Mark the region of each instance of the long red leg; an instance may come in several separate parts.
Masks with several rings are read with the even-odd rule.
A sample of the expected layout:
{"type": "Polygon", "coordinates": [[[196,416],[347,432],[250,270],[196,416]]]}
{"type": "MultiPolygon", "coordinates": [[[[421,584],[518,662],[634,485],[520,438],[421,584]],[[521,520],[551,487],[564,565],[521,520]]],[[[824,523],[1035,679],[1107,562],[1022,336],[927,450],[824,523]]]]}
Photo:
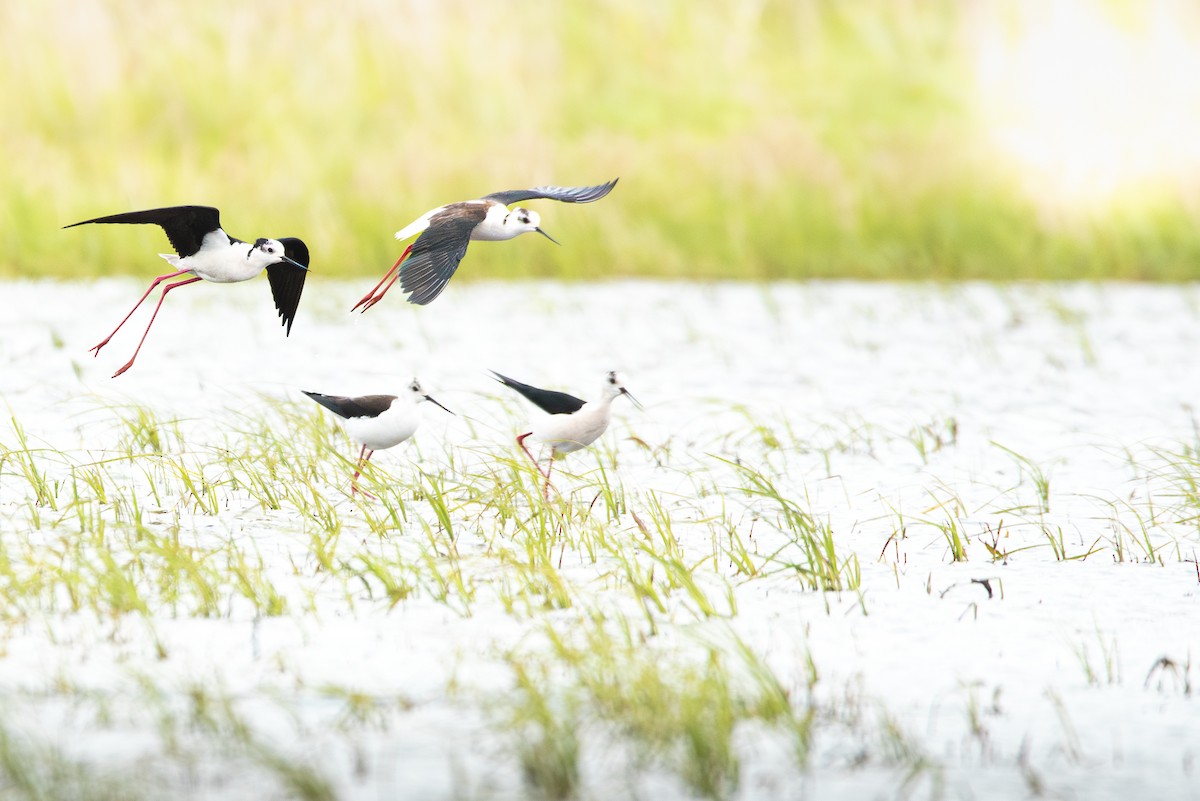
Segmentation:
{"type": "Polygon", "coordinates": [[[374,298],[375,294],[385,282],[396,273],[403,258],[403,256],[385,274],[379,283],[360,299],[351,310],[352,312],[358,310],[363,307],[374,298]]]}
{"type": "Polygon", "coordinates": [[[368,450],[364,443],[361,450],[355,473],[352,478],[352,496],[357,492],[361,492],[365,497],[374,500],[376,499],[374,495],[364,490],[359,489],[357,485],[357,479],[360,477],[362,469],[371,458],[375,450],[368,450]]]}
{"type": "Polygon", "coordinates": [[[543,472],[537,460],[526,446],[524,440],[533,434],[528,432],[517,437],[517,442],[532,462],[539,473],[544,476],[545,482],[543,492],[544,499],[548,501],[548,495],[550,484],[550,471],[552,470],[554,458],[554,452],[551,448],[551,455],[547,470],[543,472]]]}
{"type": "Polygon", "coordinates": [[[546,473],[545,474],[545,483],[543,491],[544,500],[548,502],[548,495],[551,484],[550,483],[550,474],[552,470],[554,458],[554,452],[551,448],[551,454],[546,473]]]}
{"type": "MultiPolygon", "coordinates": [[[[365,305],[362,306],[361,311],[364,312],[382,300],[386,294],[401,276],[401,271],[398,269],[403,261],[407,258],[412,249],[412,245],[409,245],[401,256],[389,271],[391,278],[381,290],[374,294],[365,305]]],[[[386,274],[384,280],[388,280],[386,274]]]]}
{"type": "Polygon", "coordinates": [[[385,286],[383,290],[370,300],[367,304],[362,307],[361,312],[364,312],[380,301],[391,287],[400,279],[400,273],[396,272],[391,279],[391,281],[385,286]]]}
{"type": "Polygon", "coordinates": [[[155,308],[154,312],[132,357],[128,362],[114,373],[113,378],[122,374],[132,366],[145,340],[167,294],[173,289],[203,280],[201,277],[194,277],[186,280],[167,285],[164,289],[158,303],[155,308]]]}
{"type": "Polygon", "coordinates": [[[191,272],[188,270],[182,270],[156,277],[144,294],[116,328],[101,342],[89,350],[98,356],[99,350],[104,347],[136,311],[149,295],[161,282],[191,272]]]}
{"type": "Polygon", "coordinates": [[[351,310],[352,312],[358,310],[365,311],[380,301],[395,282],[399,276],[399,269],[401,264],[411,251],[413,246],[410,244],[401,256],[375,287],[366,294],[351,310]],[[388,282],[390,277],[391,282],[380,291],[384,284],[388,282]]]}
{"type": "Polygon", "coordinates": [[[532,432],[528,432],[518,436],[516,439],[522,449],[533,463],[535,467],[541,475],[545,476],[546,474],[541,468],[537,460],[526,446],[523,440],[532,435],[532,432]]]}

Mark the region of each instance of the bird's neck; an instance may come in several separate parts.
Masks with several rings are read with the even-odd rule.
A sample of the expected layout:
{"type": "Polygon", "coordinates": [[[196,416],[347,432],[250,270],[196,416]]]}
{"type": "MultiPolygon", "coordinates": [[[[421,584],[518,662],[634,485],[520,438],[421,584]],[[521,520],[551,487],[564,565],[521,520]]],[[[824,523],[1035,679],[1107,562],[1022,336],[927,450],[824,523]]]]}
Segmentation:
{"type": "Polygon", "coordinates": [[[590,405],[606,414],[610,412],[612,404],[615,399],[615,395],[605,393],[600,395],[592,401],[590,405]]]}
{"type": "Polygon", "coordinates": [[[483,221],[476,226],[472,233],[471,239],[496,241],[511,239],[527,231],[509,218],[509,209],[501,204],[497,203],[490,206],[483,221]]]}

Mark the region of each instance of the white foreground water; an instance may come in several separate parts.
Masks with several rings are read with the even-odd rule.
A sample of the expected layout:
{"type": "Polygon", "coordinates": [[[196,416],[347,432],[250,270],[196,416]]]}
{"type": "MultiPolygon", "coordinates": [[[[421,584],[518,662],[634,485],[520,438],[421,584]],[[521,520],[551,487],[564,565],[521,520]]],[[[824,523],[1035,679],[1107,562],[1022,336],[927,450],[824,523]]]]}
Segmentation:
{"type": "MultiPolygon", "coordinates": [[[[686,660],[742,642],[770,668],[798,707],[810,696],[821,710],[807,761],[761,721],[735,728],[736,775],[718,793],[734,798],[1191,798],[1200,779],[1200,666],[1200,437],[1195,406],[1200,397],[1200,287],[1111,284],[1015,285],[536,283],[454,285],[429,308],[406,305],[398,290],[364,316],[346,312],[371,283],[329,283],[311,275],[290,339],[277,326],[266,283],[188,287],[170,295],[134,368],[115,380],[149,317],[145,309],[94,359],[89,353],[145,288],[135,281],[0,284],[0,395],[16,423],[0,434],[0,521],[6,560],[22,563],[0,574],[8,606],[0,646],[0,714],[36,753],[62,760],[151,797],[316,797],[237,749],[219,714],[206,740],[198,686],[228,705],[273,752],[316,771],[339,799],[527,798],[545,791],[522,772],[512,654],[553,659],[544,632],[578,632],[592,611],[632,622],[646,648],[686,660]],[[208,508],[169,488],[153,493],[151,473],[113,457],[138,407],[171,424],[191,451],[215,455],[264,433],[246,420],[317,414],[300,389],[337,394],[398,393],[414,374],[456,417],[428,406],[414,441],[374,457],[383,474],[411,485],[420,473],[447,478],[456,499],[498,459],[522,459],[512,440],[532,411],[486,375],[490,368],[531,384],[591,397],[608,369],[621,369],[645,411],[617,399],[611,429],[593,449],[567,458],[554,484],[582,519],[597,519],[597,467],[626,492],[629,505],[602,524],[614,539],[650,538],[652,511],[713,610],[657,569],[658,607],[614,578],[613,563],[564,538],[553,570],[573,602],[538,610],[512,603],[516,583],[496,557],[500,510],[448,501],[455,542],[434,542],[440,524],[421,502],[382,539],[338,480],[357,451],[343,436],[317,456],[297,444],[296,458],[313,461],[339,522],[342,564],[376,547],[408,555],[427,530],[433,554],[455,553],[469,591],[441,596],[423,588],[390,600],[351,582],[328,580],[310,545],[311,518],[287,503],[268,510],[248,492],[224,486],[208,508]],[[97,547],[88,532],[127,523],[130,498],[182,543],[226,542],[254,556],[287,607],[269,615],[234,593],[203,615],[163,600],[121,615],[73,603],[71,579],[50,569],[64,549],[97,547]],[[733,568],[712,534],[722,519],[763,558],[792,541],[768,497],[746,492],[746,468],[771,479],[778,493],[830,531],[841,564],[856,560],[860,587],[817,592],[786,569],[750,575],[733,568]],[[72,505],[69,487],[98,462],[128,496],[72,505]],[[39,498],[19,451],[58,488],[54,504],[39,498]]],[[[619,725],[583,710],[575,794],[583,798],[689,798],[703,793],[666,760],[641,754],[619,725]]],[[[78,578],[86,592],[109,599],[119,590],[78,578]]],[[[285,461],[294,432],[273,430],[285,461]]]]}

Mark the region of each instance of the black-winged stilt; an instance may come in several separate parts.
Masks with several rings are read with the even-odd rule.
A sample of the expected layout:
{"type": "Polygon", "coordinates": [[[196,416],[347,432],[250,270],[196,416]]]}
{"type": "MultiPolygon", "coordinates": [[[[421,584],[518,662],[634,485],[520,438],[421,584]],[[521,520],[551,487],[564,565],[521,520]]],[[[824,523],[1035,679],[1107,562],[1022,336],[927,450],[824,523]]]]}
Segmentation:
{"type": "Polygon", "coordinates": [[[520,207],[508,210],[510,204],[531,199],[550,199],[571,203],[585,203],[601,199],[613,189],[618,178],[604,184],[585,187],[541,186],[526,190],[513,190],[493,193],[478,199],[452,203],[431,210],[395,234],[395,238],[401,241],[420,234],[373,289],[351,309],[365,311],[380,301],[398,278],[410,303],[425,305],[434,300],[443,290],[464,256],[471,240],[508,240],[524,233],[536,231],[557,244],[540,226],[538,213],[520,207]]]}
{"type": "Polygon", "coordinates": [[[614,371],[607,374],[601,390],[595,401],[587,402],[566,393],[536,388],[492,371],[496,380],[519,393],[551,416],[539,421],[529,431],[518,436],[516,440],[541,474],[545,477],[544,498],[548,500],[551,472],[555,456],[580,450],[593,442],[603,434],[611,420],[611,403],[618,397],[625,394],[639,410],[642,406],[625,387],[623,375],[614,371]],[[549,467],[543,473],[537,460],[525,445],[525,440],[530,437],[551,447],[549,467]]]}
{"type": "Polygon", "coordinates": [[[90,350],[97,355],[160,283],[184,275],[193,276],[166,286],[133,356],[112,377],[119,376],[132,366],[168,292],[178,287],[204,280],[219,283],[247,281],[266,269],[276,308],[289,335],[302,292],[308,268],[309,252],[303,240],[289,237],[274,239],[260,238],[251,244],[230,236],[221,229],[218,209],[205,206],[177,206],[116,214],[71,224],[64,228],[90,224],[156,224],[163,228],[177,255],[158,254],[177,270],[156,278],[137,303],[110,335],[90,350]]]}
{"type": "MultiPolygon", "coordinates": [[[[425,400],[433,403],[449,413],[454,414],[424,391],[415,377],[402,395],[372,395],[353,397],[324,395],[316,392],[302,391],[309,397],[343,419],[345,429],[351,438],[362,446],[351,483],[352,493],[358,492],[357,481],[364,467],[376,450],[392,448],[410,438],[416,431],[420,423],[419,404],[425,400]]],[[[372,497],[368,492],[362,491],[365,496],[372,497]]]]}

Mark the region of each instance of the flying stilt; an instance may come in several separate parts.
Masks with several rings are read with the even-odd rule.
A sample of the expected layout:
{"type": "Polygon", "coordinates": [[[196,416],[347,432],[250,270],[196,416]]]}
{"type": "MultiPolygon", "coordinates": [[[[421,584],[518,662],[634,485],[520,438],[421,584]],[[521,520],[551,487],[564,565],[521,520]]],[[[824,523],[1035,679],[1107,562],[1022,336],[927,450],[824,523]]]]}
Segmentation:
{"type": "MultiPolygon", "coordinates": [[[[351,438],[362,446],[351,483],[352,493],[359,492],[357,481],[363,469],[376,450],[392,448],[410,438],[419,426],[420,418],[418,405],[424,401],[429,401],[452,414],[449,410],[424,391],[415,377],[401,395],[371,395],[354,397],[332,396],[306,391],[306,395],[345,420],[344,427],[351,438]]],[[[364,491],[360,491],[367,497],[375,497],[364,491]]]]}
{"type": "Polygon", "coordinates": [[[111,334],[90,350],[97,355],[160,283],[182,276],[192,276],[166,285],[132,358],[113,375],[118,377],[132,366],[169,291],[202,280],[220,283],[247,281],[266,269],[275,305],[288,335],[295,316],[308,269],[309,253],[304,241],[289,237],[274,239],[260,238],[251,243],[231,237],[221,229],[218,209],[205,206],[177,206],[117,214],[78,222],[64,228],[90,224],[156,224],[163,228],[176,254],[158,254],[175,268],[174,272],[158,276],[131,310],[111,334]]]}
{"type": "Polygon", "coordinates": [[[409,293],[408,302],[420,305],[428,304],[440,294],[456,270],[471,240],[508,240],[524,233],[536,231],[557,244],[540,226],[540,216],[535,212],[519,207],[509,210],[509,204],[532,199],[550,199],[571,203],[588,203],[605,197],[617,183],[616,179],[604,184],[585,187],[541,186],[526,190],[513,190],[493,193],[478,199],[452,203],[431,210],[395,234],[396,239],[402,241],[420,233],[378,284],[351,309],[365,311],[381,300],[398,278],[403,292],[409,293]]]}
{"type": "Polygon", "coordinates": [[[518,436],[517,442],[545,478],[543,494],[547,501],[550,484],[550,474],[555,456],[580,450],[595,441],[606,430],[611,418],[611,403],[618,397],[625,394],[639,410],[642,406],[625,387],[623,376],[616,372],[608,372],[597,400],[587,402],[566,393],[536,388],[492,371],[496,380],[519,393],[551,416],[537,422],[531,430],[518,436]],[[530,437],[549,446],[551,450],[550,463],[543,473],[537,460],[524,443],[530,437]]]}

